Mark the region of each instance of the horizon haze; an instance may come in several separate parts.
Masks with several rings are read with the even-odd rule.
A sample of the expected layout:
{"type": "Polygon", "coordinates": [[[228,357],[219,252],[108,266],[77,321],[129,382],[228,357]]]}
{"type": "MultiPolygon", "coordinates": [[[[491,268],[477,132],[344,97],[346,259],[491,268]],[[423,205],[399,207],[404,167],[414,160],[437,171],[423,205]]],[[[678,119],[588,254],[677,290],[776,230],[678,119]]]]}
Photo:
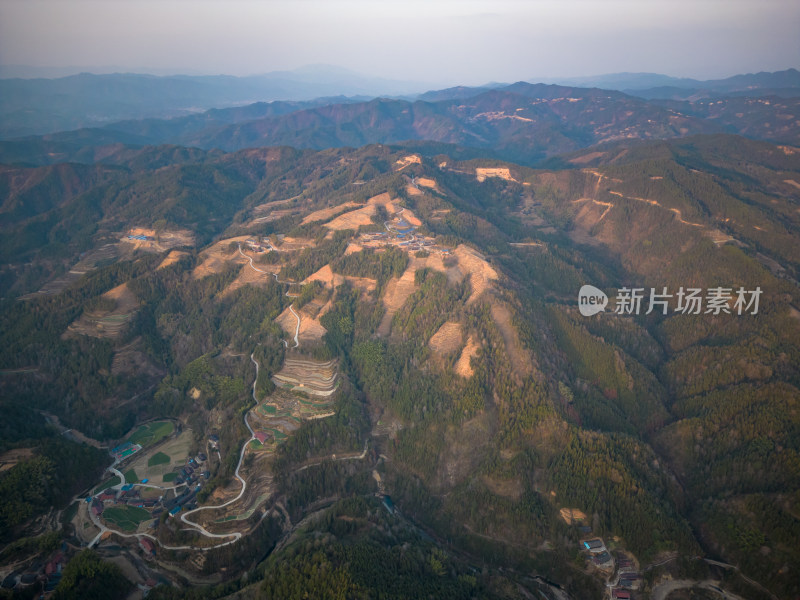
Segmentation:
{"type": "Polygon", "coordinates": [[[31,2],[12,0],[0,4],[0,68],[22,66],[30,71],[22,76],[116,71],[160,74],[224,74],[241,76],[296,69],[309,65],[332,64],[368,75],[435,85],[478,85],[493,81],[542,80],[626,72],[654,72],[679,77],[718,79],[745,72],[775,71],[793,67],[786,59],[800,56],[800,38],[796,34],[800,17],[800,5],[783,0],[760,2],[679,2],[618,0],[599,3],[574,0],[567,2],[541,1],[399,2],[370,3],[362,0],[331,3],[309,0],[301,2],[238,0],[234,2],[169,0],[163,2],[119,0],[114,2],[36,0],[31,2]]]}

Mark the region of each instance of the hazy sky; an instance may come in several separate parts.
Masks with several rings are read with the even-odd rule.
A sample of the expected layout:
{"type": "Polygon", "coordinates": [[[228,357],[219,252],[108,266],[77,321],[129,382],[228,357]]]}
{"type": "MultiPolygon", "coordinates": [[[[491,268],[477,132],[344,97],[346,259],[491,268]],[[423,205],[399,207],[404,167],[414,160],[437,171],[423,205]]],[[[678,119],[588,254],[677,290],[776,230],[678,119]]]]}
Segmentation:
{"type": "Polygon", "coordinates": [[[98,71],[107,66],[133,71],[253,74],[317,63],[336,64],[372,75],[453,84],[644,71],[703,78],[800,66],[800,3],[796,0],[502,0],[492,2],[463,0],[366,0],[344,1],[296,0],[0,0],[0,65],[73,66],[98,71]]]}

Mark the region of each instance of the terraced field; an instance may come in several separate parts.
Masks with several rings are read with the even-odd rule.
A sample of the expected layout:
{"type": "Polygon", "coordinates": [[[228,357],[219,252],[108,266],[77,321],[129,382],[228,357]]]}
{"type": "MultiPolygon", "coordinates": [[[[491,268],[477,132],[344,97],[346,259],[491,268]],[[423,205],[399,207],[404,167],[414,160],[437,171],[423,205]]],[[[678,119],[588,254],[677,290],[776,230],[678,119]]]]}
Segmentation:
{"type": "Polygon", "coordinates": [[[51,295],[60,293],[70,285],[76,282],[85,274],[95,269],[100,264],[112,262],[118,258],[120,254],[118,244],[106,244],[99,248],[91,251],[81,258],[81,260],[73,265],[68,272],[61,276],[48,282],[38,291],[21,297],[21,299],[30,299],[42,295],[51,295]]]}
{"type": "MultiPolygon", "coordinates": [[[[334,414],[333,407],[334,403],[330,396],[305,396],[298,387],[280,387],[263,402],[250,411],[248,419],[258,439],[251,444],[250,450],[270,453],[297,430],[305,420],[311,420],[328,417],[334,414]]],[[[336,376],[335,365],[330,363],[318,363],[319,368],[336,376]]],[[[303,362],[314,362],[287,358],[288,361],[303,362]]],[[[290,368],[299,368],[296,363],[290,368]]]]}
{"type": "Polygon", "coordinates": [[[86,312],[68,327],[68,332],[72,334],[78,334],[101,338],[114,338],[119,336],[123,328],[138,307],[138,301],[134,294],[128,289],[127,284],[122,284],[103,294],[103,299],[114,304],[114,308],[110,310],[103,309],[86,312]]]}
{"type": "Polygon", "coordinates": [[[287,357],[280,372],[273,377],[273,381],[277,386],[299,392],[303,392],[315,396],[327,397],[333,394],[337,386],[336,378],[337,372],[335,361],[320,362],[304,358],[291,358],[287,357]]]}

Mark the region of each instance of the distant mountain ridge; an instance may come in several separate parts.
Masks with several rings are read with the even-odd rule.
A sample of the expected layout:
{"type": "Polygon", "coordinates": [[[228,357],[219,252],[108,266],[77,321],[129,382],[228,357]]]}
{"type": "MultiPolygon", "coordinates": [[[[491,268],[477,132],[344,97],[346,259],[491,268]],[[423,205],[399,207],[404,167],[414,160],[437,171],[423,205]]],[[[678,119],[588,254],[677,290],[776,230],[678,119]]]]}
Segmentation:
{"type": "MultiPolygon", "coordinates": [[[[176,75],[162,76],[126,73],[96,75],[85,73],[52,79],[0,79],[0,139],[9,139],[31,135],[40,135],[88,127],[101,127],[118,121],[152,118],[172,118],[200,113],[209,109],[241,106],[270,101],[309,101],[321,98],[342,97],[364,100],[377,97],[385,97],[432,102],[469,98],[492,89],[508,89],[508,83],[490,83],[480,86],[461,86],[423,92],[427,84],[367,76],[349,70],[327,65],[310,65],[291,71],[280,71],[244,77],[221,75],[176,75]]],[[[795,68],[777,72],[737,75],[726,79],[706,81],[648,73],[626,73],[566,79],[530,80],[570,87],[614,90],[649,99],[693,100],[720,95],[773,95],[785,97],[800,96],[800,73],[795,68]]]]}
{"type": "Polygon", "coordinates": [[[703,98],[732,95],[773,95],[785,97],[800,96],[800,73],[795,67],[781,71],[741,74],[722,79],[710,80],[700,80],[688,78],[679,78],[653,73],[622,73],[565,79],[555,78],[547,81],[554,84],[587,87],[591,86],[622,91],[629,94],[649,99],[658,99],[693,100],[703,98]]]}
{"type": "Polygon", "coordinates": [[[725,78],[709,80],[701,80],[690,78],[679,78],[656,73],[630,73],[626,72],[594,76],[567,78],[530,79],[561,85],[570,85],[582,87],[599,87],[624,91],[643,90],[656,87],[667,86],[679,88],[702,88],[719,91],[735,91],[750,88],[800,87],[800,72],[793,67],[782,71],[740,74],[725,78]]]}
{"type": "Polygon", "coordinates": [[[0,79],[0,137],[7,138],[35,134],[43,134],[130,119],[175,117],[200,112],[213,108],[252,104],[256,102],[279,100],[302,101],[322,97],[343,95],[368,97],[417,93],[425,88],[424,84],[366,76],[336,67],[317,65],[290,71],[283,71],[245,77],[223,75],[207,76],[191,76],[183,75],[161,76],[124,73],[97,75],[85,73],[54,79],[0,79]]]}
{"type": "Polygon", "coordinates": [[[682,102],[669,100],[649,101],[617,91],[519,82],[499,88],[453,88],[425,95],[430,101],[379,98],[357,103],[353,99],[260,103],[244,107],[212,110],[202,114],[164,120],[153,119],[124,121],[101,128],[79,130],[0,143],[0,161],[46,164],[68,160],[94,161],[99,154],[89,149],[118,144],[139,146],[167,144],[234,151],[246,148],[282,145],[316,150],[335,147],[355,147],[376,143],[398,143],[412,140],[452,144],[491,152],[497,158],[532,166],[549,157],[601,143],[625,139],[666,139],[706,133],[731,133],[793,145],[800,145],[800,123],[787,115],[800,114],[800,98],[780,99],[725,98],[717,101],[682,102]]]}

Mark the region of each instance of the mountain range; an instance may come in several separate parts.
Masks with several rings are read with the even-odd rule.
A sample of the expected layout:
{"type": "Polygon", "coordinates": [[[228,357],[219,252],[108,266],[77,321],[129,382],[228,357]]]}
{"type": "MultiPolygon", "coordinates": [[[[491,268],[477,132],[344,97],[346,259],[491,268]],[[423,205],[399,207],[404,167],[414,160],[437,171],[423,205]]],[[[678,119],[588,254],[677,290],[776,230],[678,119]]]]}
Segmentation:
{"type": "Polygon", "coordinates": [[[501,158],[533,166],[548,157],[601,143],[624,139],[664,139],[695,134],[725,132],[796,145],[800,136],[798,98],[759,98],[735,97],[691,102],[669,100],[649,101],[619,92],[590,88],[577,88],[522,82],[496,89],[456,88],[429,95],[429,101],[379,99],[341,103],[321,100],[304,103],[285,102],[261,103],[239,108],[212,110],[199,115],[159,120],[153,119],[118,122],[99,129],[84,129],[0,143],[0,158],[5,162],[88,160],[114,152],[114,145],[136,146],[168,144],[229,151],[250,147],[283,145],[316,149],[419,140],[447,143],[480,150],[501,158]]]}
{"type": "Polygon", "coordinates": [[[28,574],[43,580],[69,556],[60,589],[125,597],[137,583],[153,598],[413,597],[578,599],[708,597],[717,589],[740,598],[796,598],[800,590],[800,146],[797,98],[761,96],[647,100],[621,91],[522,82],[488,88],[451,87],[416,99],[337,99],[259,103],[164,119],[142,119],[0,142],[0,565],[12,584],[28,574]],[[587,317],[581,298],[587,285],[605,309],[587,317]]]}
{"type": "Polygon", "coordinates": [[[367,96],[409,94],[426,88],[422,83],[397,81],[379,77],[365,76],[343,68],[325,65],[312,65],[290,71],[280,71],[244,77],[220,75],[195,76],[187,75],[156,76],[131,73],[118,73],[99,75],[83,73],[52,79],[36,78],[32,79],[10,78],[0,79],[0,137],[6,138],[100,125],[120,120],[153,117],[170,117],[196,113],[212,108],[250,104],[261,101],[285,100],[300,101],[329,96],[367,96]]]}
{"type": "MultiPolygon", "coordinates": [[[[54,79],[0,79],[0,140],[86,127],[102,126],[126,119],[165,118],[197,113],[209,109],[279,100],[304,101],[334,96],[365,100],[377,97],[401,98],[407,100],[433,101],[471,97],[490,89],[504,89],[508,84],[491,83],[484,86],[419,93],[426,88],[424,83],[398,81],[366,76],[338,67],[315,65],[294,70],[247,77],[215,76],[160,76],[120,73],[101,75],[85,73],[54,79]]],[[[632,74],[628,73],[543,82],[569,87],[611,89],[650,99],[696,100],[711,97],[732,95],[797,97],[800,93],[800,75],[794,68],[782,72],[741,75],[719,80],[704,81],[674,78],[655,74],[632,74]]]]}

